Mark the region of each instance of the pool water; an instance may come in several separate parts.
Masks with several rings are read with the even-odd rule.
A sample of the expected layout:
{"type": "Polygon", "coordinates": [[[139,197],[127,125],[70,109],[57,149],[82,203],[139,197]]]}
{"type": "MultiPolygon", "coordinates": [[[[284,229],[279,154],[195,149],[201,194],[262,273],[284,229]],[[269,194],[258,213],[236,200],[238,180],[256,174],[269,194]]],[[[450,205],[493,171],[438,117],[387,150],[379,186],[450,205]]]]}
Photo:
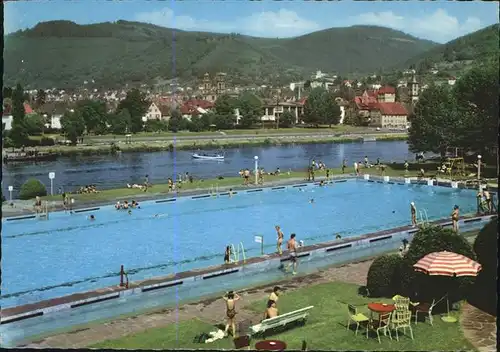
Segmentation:
{"type": "Polygon", "coordinates": [[[117,211],[111,206],[101,207],[99,211],[73,214],[61,212],[51,213],[49,220],[24,220],[4,222],[2,238],[2,287],[0,304],[4,308],[118,284],[120,265],[124,265],[132,281],[223,263],[225,245],[243,243],[247,257],[260,255],[260,244],[254,242],[254,235],[264,235],[265,253],[275,252],[276,236],[274,226],[280,225],[287,239],[292,231],[297,234],[297,239],[309,244],[333,240],[337,234],[349,237],[409,224],[409,203],[414,200],[418,210],[425,210],[430,220],[448,217],[454,204],[459,205],[463,214],[473,212],[476,206],[474,191],[431,186],[370,183],[363,181],[350,180],[325,186],[288,187],[277,190],[265,189],[261,192],[240,191],[232,197],[225,196],[197,199],[182,197],[173,202],[163,203],[145,202],[130,215],[125,211],[117,211]],[[94,222],[87,219],[90,214],[96,215],[94,222]]]}

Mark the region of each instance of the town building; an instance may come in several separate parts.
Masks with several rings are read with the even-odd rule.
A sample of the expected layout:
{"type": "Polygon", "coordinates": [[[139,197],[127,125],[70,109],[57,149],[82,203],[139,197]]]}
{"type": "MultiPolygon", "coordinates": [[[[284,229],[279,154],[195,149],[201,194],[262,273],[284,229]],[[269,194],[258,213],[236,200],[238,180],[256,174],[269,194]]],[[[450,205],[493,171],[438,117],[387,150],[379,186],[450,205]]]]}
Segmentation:
{"type": "Polygon", "coordinates": [[[150,120],[161,120],[162,118],[162,113],[159,107],[153,102],[154,103],[151,103],[146,113],[142,118],[142,122],[146,122],[150,120]]]}
{"type": "Polygon", "coordinates": [[[218,96],[226,93],[226,74],[222,72],[218,72],[215,77],[215,85],[210,77],[209,73],[205,73],[203,79],[201,89],[202,96],[203,100],[211,102],[215,102],[218,96]]]}
{"type": "MultiPolygon", "coordinates": [[[[2,118],[2,122],[3,128],[7,131],[11,131],[12,127],[13,118],[11,109],[12,109],[10,105],[6,105],[3,110],[2,118]]],[[[28,103],[24,103],[24,105],[25,115],[29,115],[34,113],[33,109],[31,107],[28,103]]]]}
{"type": "Polygon", "coordinates": [[[291,112],[295,118],[295,123],[298,124],[303,113],[304,103],[305,105],[306,98],[302,99],[294,102],[294,101],[263,104],[264,115],[260,119],[262,123],[269,122],[278,122],[282,114],[286,111],[291,112]]]}
{"type": "Polygon", "coordinates": [[[205,100],[193,99],[189,99],[180,107],[180,111],[183,117],[189,120],[194,116],[203,115],[211,111],[214,107],[214,103],[210,101],[205,100]]]}

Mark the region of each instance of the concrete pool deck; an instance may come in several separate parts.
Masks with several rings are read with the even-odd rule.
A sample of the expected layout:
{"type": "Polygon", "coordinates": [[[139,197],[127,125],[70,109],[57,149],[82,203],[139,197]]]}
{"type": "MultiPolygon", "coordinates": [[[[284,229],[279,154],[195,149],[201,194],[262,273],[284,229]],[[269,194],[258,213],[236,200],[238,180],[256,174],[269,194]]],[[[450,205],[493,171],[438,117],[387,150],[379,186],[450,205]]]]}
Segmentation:
{"type": "MultiPolygon", "coordinates": [[[[207,187],[185,190],[180,189],[172,193],[159,193],[135,194],[132,196],[117,197],[113,202],[100,200],[94,201],[84,201],[80,202],[74,206],[73,210],[80,210],[95,206],[102,206],[111,205],[117,201],[130,200],[131,197],[140,201],[149,201],[205,194],[210,191],[210,181],[215,182],[217,180],[207,180],[207,187]]],[[[308,184],[327,179],[323,176],[317,177],[315,181],[308,181],[304,178],[299,177],[280,180],[269,181],[262,185],[257,185],[251,184],[247,186],[242,185],[226,186],[221,186],[218,191],[227,191],[231,188],[235,191],[248,190],[278,186],[294,185],[298,182],[308,184]]],[[[8,201],[2,204],[2,217],[15,217],[35,214],[33,207],[34,200],[12,200],[14,206],[10,206],[8,201]]],[[[365,179],[365,175],[369,175],[369,180],[377,182],[405,182],[405,177],[390,176],[389,179],[384,180],[384,176],[370,174],[366,173],[359,176],[352,174],[338,174],[330,176],[330,180],[353,179],[357,179],[361,180],[365,179]]],[[[451,187],[453,182],[447,179],[437,178],[434,183],[434,186],[451,187]]],[[[50,201],[50,211],[63,211],[63,205],[61,200],[57,201],[50,201]]],[[[408,178],[412,184],[419,184],[426,185],[430,178],[424,178],[420,179],[414,176],[408,178]]],[[[456,188],[465,189],[477,189],[476,186],[465,185],[464,183],[459,181],[456,188]]],[[[488,184],[488,190],[496,192],[498,189],[498,185],[488,184]]]]}

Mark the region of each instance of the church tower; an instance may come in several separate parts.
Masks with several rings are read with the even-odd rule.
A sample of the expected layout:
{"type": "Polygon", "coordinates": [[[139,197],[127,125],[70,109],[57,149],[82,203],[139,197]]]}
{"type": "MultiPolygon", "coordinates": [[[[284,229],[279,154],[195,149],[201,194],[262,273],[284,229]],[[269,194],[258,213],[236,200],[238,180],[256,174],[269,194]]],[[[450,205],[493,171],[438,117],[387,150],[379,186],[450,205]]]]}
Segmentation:
{"type": "Polygon", "coordinates": [[[413,74],[412,79],[409,84],[410,96],[412,106],[413,105],[417,103],[419,94],[419,88],[420,90],[419,84],[416,79],[415,74],[414,76],[413,74]]]}
{"type": "Polygon", "coordinates": [[[204,75],[203,82],[203,90],[205,94],[208,94],[210,92],[211,88],[211,83],[209,73],[205,73],[204,75]]]}
{"type": "Polygon", "coordinates": [[[225,83],[226,78],[226,74],[221,72],[216,74],[216,95],[218,96],[225,93],[226,87],[226,81],[225,83]]]}

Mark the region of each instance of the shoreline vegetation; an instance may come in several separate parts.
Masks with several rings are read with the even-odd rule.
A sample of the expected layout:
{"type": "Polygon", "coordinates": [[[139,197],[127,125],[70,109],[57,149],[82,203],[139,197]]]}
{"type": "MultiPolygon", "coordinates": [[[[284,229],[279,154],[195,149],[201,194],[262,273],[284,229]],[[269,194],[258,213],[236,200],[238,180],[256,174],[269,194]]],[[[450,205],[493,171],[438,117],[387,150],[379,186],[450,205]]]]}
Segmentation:
{"type": "Polygon", "coordinates": [[[292,135],[276,137],[269,135],[257,136],[245,139],[241,138],[231,139],[232,138],[217,139],[217,135],[212,139],[181,139],[174,142],[170,140],[153,140],[132,142],[128,144],[123,141],[117,140],[108,144],[97,144],[70,146],[60,146],[40,147],[39,150],[51,153],[55,153],[61,156],[84,155],[107,154],[119,152],[154,152],[180,150],[195,150],[263,146],[278,146],[308,144],[333,143],[358,143],[363,142],[364,138],[375,138],[376,141],[398,141],[407,140],[407,134],[385,134],[383,135],[358,135],[350,137],[344,136],[340,137],[328,136],[309,136],[292,135]]]}

